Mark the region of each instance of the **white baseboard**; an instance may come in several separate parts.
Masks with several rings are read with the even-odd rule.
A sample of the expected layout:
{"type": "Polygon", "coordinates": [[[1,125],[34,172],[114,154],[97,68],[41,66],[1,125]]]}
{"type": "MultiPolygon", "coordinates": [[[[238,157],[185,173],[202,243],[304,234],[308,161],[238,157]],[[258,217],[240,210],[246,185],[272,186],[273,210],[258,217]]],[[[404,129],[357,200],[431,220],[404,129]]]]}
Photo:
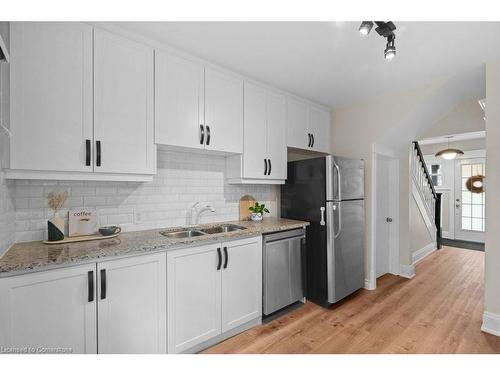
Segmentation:
{"type": "Polygon", "coordinates": [[[437,244],[434,242],[412,253],[412,264],[414,265],[418,262],[422,260],[426,257],[432,253],[437,250],[437,244]]]}
{"type": "Polygon", "coordinates": [[[401,263],[400,268],[400,276],[410,279],[414,277],[415,275],[415,267],[412,263],[412,265],[402,265],[401,263]]]}
{"type": "Polygon", "coordinates": [[[496,336],[500,336],[500,315],[484,311],[483,316],[483,320],[481,328],[482,331],[496,336]]]}
{"type": "Polygon", "coordinates": [[[376,282],[373,280],[369,279],[365,279],[364,284],[364,289],[371,290],[375,290],[376,288],[376,282]]]}

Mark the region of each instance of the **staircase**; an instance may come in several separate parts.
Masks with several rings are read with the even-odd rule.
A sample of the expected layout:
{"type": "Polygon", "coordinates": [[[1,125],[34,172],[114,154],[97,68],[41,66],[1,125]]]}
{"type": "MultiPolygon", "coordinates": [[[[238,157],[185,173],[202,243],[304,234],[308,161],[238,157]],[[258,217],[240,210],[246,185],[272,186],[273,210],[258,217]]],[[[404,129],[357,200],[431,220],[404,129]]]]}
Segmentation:
{"type": "Polygon", "coordinates": [[[412,177],[412,185],[411,190],[426,224],[431,234],[432,238],[436,238],[437,248],[441,248],[441,193],[436,193],[433,183],[422,154],[419,144],[415,141],[412,148],[410,173],[412,177]]]}

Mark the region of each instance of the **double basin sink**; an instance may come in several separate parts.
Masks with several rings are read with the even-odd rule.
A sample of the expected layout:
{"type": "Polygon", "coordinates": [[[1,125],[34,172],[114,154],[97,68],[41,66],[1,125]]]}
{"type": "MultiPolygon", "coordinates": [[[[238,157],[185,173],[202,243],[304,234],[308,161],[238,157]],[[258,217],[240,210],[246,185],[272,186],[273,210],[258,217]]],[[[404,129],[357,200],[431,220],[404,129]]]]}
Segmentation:
{"type": "Polygon", "coordinates": [[[179,239],[190,238],[207,235],[220,233],[224,233],[242,230],[246,229],[245,227],[233,224],[225,224],[221,225],[207,228],[186,228],[181,230],[169,231],[162,231],[159,233],[168,238],[175,239],[179,239]]]}

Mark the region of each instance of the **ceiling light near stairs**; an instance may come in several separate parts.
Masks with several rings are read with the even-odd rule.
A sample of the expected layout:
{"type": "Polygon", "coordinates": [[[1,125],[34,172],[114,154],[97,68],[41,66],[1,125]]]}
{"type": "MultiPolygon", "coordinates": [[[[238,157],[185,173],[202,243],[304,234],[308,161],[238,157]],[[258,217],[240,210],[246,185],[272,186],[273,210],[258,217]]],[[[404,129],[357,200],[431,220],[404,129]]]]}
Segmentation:
{"type": "Polygon", "coordinates": [[[449,144],[452,137],[447,137],[448,139],[448,147],[445,149],[440,151],[435,154],[436,157],[442,157],[443,159],[450,160],[454,159],[458,156],[462,155],[465,153],[461,150],[452,148],[451,149],[449,144]]]}

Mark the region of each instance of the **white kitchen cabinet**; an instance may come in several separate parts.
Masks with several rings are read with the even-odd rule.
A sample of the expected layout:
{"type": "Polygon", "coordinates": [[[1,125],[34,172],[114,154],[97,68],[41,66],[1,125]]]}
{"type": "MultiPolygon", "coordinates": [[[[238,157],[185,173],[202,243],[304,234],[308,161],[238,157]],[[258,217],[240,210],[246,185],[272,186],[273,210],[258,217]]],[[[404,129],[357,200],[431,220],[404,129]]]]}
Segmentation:
{"type": "Polygon", "coordinates": [[[330,153],[330,115],[329,111],[307,102],[293,97],[287,97],[287,146],[289,147],[325,153],[330,153]]]}
{"type": "Polygon", "coordinates": [[[97,264],[98,331],[98,353],[134,353],[157,354],[166,353],[167,336],[166,331],[166,253],[159,253],[116,260],[101,262],[97,264]]]}
{"type": "Polygon", "coordinates": [[[286,178],[286,164],[287,160],[286,147],[286,102],[284,96],[252,83],[245,82],[244,89],[244,154],[233,156],[226,159],[228,183],[267,183],[278,184],[283,183],[286,178]]]}
{"type": "Polygon", "coordinates": [[[62,269],[46,271],[0,279],[0,346],[4,347],[25,348],[60,348],[64,350],[68,349],[73,353],[96,353],[97,345],[96,298],[95,294],[96,264],[92,264],[62,269]]]}
{"type": "Polygon", "coordinates": [[[179,353],[221,334],[221,261],[220,244],[215,244],[195,247],[167,253],[167,279],[168,353],[179,353]]]}
{"type": "Polygon", "coordinates": [[[203,149],[206,141],[204,123],[204,68],[200,65],[158,49],[155,52],[155,111],[156,133],[156,144],[203,149]]]}
{"type": "Polygon", "coordinates": [[[205,148],[211,150],[229,153],[243,153],[243,81],[240,79],[221,72],[206,68],[205,71],[205,127],[206,135],[205,148]]]}
{"type": "Polygon", "coordinates": [[[11,127],[12,135],[10,147],[10,169],[28,170],[92,172],[92,154],[87,150],[93,137],[92,68],[92,26],[78,23],[24,22],[11,22],[10,27],[10,53],[11,127]]]}
{"type": "Polygon", "coordinates": [[[120,173],[153,174],[156,166],[156,150],[154,142],[154,69],[154,52],[152,48],[99,29],[94,29],[94,106],[95,172],[120,173]]]}
{"type": "Polygon", "coordinates": [[[261,317],[262,313],[262,238],[261,236],[248,239],[245,239],[222,243],[224,258],[222,277],[222,332],[226,332],[252,320],[261,317]]]}
{"type": "Polygon", "coordinates": [[[209,340],[216,341],[227,332],[260,319],[262,312],[262,247],[261,236],[167,252],[167,267],[168,353],[184,352],[200,347],[209,340]]]}

